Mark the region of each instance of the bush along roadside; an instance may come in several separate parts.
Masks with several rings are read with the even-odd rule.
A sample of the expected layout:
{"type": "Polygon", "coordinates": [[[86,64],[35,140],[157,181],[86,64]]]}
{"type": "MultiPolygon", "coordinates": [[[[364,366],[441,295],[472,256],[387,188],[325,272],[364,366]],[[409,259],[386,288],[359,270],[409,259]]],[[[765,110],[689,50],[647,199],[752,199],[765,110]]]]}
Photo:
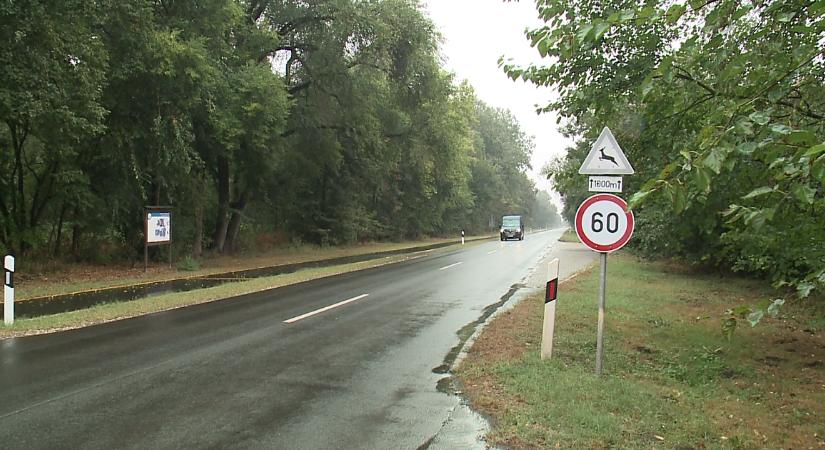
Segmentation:
{"type": "Polygon", "coordinates": [[[729,316],[731,304],[757,304],[774,295],[765,284],[718,275],[698,274],[671,263],[645,263],[626,255],[611,255],[608,274],[605,355],[605,374],[599,378],[594,375],[598,285],[598,270],[593,270],[563,284],[559,293],[553,359],[542,361],[539,357],[543,303],[541,297],[530,298],[501,315],[486,328],[456,372],[473,406],[493,418],[494,426],[487,439],[493,444],[516,448],[819,448],[825,444],[825,315],[821,304],[788,302],[775,318],[767,314],[756,327],[741,327],[732,336],[725,336],[719,324],[729,316]]]}

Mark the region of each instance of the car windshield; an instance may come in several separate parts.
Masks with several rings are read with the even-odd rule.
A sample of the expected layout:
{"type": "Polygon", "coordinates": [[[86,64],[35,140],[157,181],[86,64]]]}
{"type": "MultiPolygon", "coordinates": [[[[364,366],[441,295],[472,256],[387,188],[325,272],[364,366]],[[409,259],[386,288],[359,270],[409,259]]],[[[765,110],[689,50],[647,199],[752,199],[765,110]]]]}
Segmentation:
{"type": "Polygon", "coordinates": [[[502,223],[503,223],[503,227],[519,227],[520,225],[520,221],[519,217],[504,217],[502,223]]]}

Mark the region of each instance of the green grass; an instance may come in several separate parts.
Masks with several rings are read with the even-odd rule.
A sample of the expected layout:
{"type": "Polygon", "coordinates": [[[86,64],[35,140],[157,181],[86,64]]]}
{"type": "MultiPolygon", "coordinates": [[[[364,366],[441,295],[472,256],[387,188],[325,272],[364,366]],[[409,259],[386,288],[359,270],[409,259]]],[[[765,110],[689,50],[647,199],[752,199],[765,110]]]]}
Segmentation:
{"type": "Polygon", "coordinates": [[[564,242],[576,243],[580,242],[580,241],[574,229],[568,228],[562,235],[559,239],[559,241],[564,242]]]}
{"type": "MultiPolygon", "coordinates": [[[[457,372],[474,403],[493,415],[496,424],[490,438],[495,443],[521,448],[638,448],[807,448],[825,440],[825,413],[824,368],[814,362],[823,358],[822,348],[816,337],[799,332],[806,322],[768,319],[755,328],[739,327],[730,343],[721,334],[720,321],[726,308],[742,303],[753,304],[776,293],[763,289],[764,284],[710,275],[696,275],[667,265],[643,263],[629,256],[611,257],[608,266],[604,376],[594,376],[598,285],[598,270],[592,270],[575,282],[563,285],[559,294],[553,360],[540,361],[536,342],[540,342],[543,303],[539,297],[527,300],[517,307],[522,326],[532,330],[509,348],[481,340],[489,332],[499,340],[507,330],[485,330],[476,346],[497,348],[498,356],[490,357],[490,352],[473,350],[457,372]]],[[[782,312],[791,315],[793,307],[782,312]]]]}
{"type": "MultiPolygon", "coordinates": [[[[185,292],[165,294],[132,301],[102,304],[81,310],[39,317],[18,319],[10,326],[0,323],[0,338],[27,335],[74,328],[147,314],[191,305],[225,299],[236,296],[270,289],[315,279],[379,266],[409,259],[412,255],[400,255],[368,261],[330,267],[307,269],[288,274],[229,283],[214,287],[185,292]]],[[[447,251],[455,248],[447,247],[435,251],[447,251]]]]}
{"type": "MultiPolygon", "coordinates": [[[[415,247],[448,242],[458,242],[459,238],[433,238],[416,241],[377,243],[336,247],[323,247],[308,245],[291,246],[277,249],[254,256],[218,256],[196,260],[188,256],[178,261],[174,269],[168,269],[168,262],[151,263],[149,273],[144,273],[142,261],[138,266],[105,267],[69,265],[57,263],[51,264],[47,267],[21,266],[18,270],[16,299],[22,300],[96,290],[114,287],[135,285],[176,279],[198,277],[240,270],[319,260],[372,253],[400,250],[415,247]]],[[[488,236],[469,236],[466,243],[473,244],[490,238],[488,236]]]]}

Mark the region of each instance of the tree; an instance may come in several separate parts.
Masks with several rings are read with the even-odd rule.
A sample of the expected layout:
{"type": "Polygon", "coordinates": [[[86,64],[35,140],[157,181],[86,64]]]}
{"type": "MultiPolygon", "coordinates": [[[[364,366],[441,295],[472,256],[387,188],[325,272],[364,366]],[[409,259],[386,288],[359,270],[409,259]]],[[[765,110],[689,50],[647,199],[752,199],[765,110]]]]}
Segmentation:
{"type": "Polygon", "coordinates": [[[561,218],[558,213],[556,206],[553,202],[548,192],[541,190],[536,195],[534,204],[532,207],[532,220],[531,224],[536,227],[549,228],[560,226],[562,222],[561,218]]]}
{"type": "Polygon", "coordinates": [[[3,220],[0,230],[0,242],[10,251],[22,254],[43,241],[41,223],[55,200],[75,183],[82,183],[74,163],[80,144],[90,137],[102,133],[106,110],[100,105],[100,94],[104,81],[107,55],[100,39],[99,28],[100,7],[96,3],[83,1],[51,2],[30,1],[6,3],[0,7],[0,21],[4,24],[0,37],[4,43],[0,48],[0,118],[5,128],[0,133],[0,170],[4,175],[0,180],[0,216],[3,220]]]}
{"type": "Polygon", "coordinates": [[[33,1],[0,6],[3,23],[0,77],[0,169],[11,175],[0,179],[0,244],[16,252],[35,250],[45,257],[69,245],[75,258],[104,261],[136,255],[143,239],[140,212],[148,204],[174,206],[176,254],[200,255],[205,246],[221,253],[239,250],[254,234],[284,234],[299,240],[330,244],[376,239],[398,239],[485,229],[492,217],[508,212],[528,212],[534,204],[534,189],[524,172],[533,146],[509,113],[480,104],[468,84],[458,84],[440,66],[437,31],[416,0],[340,0],[322,1],[274,0],[129,0],[101,3],[78,0],[56,4],[33,1]]]}
{"type": "MultiPolygon", "coordinates": [[[[825,77],[821,35],[825,27],[825,6],[820,2],[782,0],[746,2],[727,0],[679,3],[649,1],[639,4],[620,1],[580,2],[547,0],[539,2],[539,14],[549,25],[527,33],[535,48],[554,62],[546,67],[517,67],[502,61],[509,76],[559,88],[561,98],[549,106],[567,120],[567,133],[591,142],[604,124],[620,131],[618,138],[639,174],[627,184],[639,219],[637,244],[655,254],[669,253],[769,277],[778,285],[793,284],[803,297],[825,282],[825,246],[821,228],[825,212],[822,194],[825,183],[825,99],[821,94],[825,77]],[[663,205],[668,205],[674,214],[659,214],[663,205]]],[[[579,191],[571,186],[572,170],[579,165],[582,151],[572,151],[565,162],[553,168],[553,179],[571,195],[579,191]]]]}

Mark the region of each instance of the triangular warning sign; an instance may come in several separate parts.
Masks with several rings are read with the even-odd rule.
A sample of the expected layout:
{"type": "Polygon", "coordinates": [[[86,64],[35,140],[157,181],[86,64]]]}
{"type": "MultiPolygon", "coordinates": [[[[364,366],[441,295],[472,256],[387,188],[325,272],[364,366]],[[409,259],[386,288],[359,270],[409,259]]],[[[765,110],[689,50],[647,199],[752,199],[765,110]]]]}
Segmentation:
{"type": "Polygon", "coordinates": [[[579,174],[598,175],[629,175],[635,173],[633,169],[610,130],[606,126],[602,131],[599,137],[593,145],[590,152],[583,163],[579,170],[579,174]]]}

